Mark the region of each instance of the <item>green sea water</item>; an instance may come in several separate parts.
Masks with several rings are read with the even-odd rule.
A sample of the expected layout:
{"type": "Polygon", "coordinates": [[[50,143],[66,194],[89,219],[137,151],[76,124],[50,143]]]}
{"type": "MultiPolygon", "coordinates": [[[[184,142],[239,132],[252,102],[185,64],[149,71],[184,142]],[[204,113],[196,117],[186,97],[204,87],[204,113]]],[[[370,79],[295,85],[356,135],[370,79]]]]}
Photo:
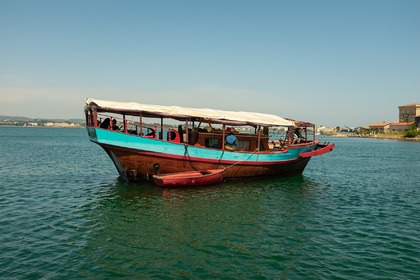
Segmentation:
{"type": "Polygon", "coordinates": [[[302,176],[284,178],[231,182],[213,186],[172,190],[159,188],[149,183],[129,183],[120,179],[110,159],[100,147],[89,142],[85,129],[4,128],[0,128],[0,279],[104,279],[122,277],[130,279],[414,279],[420,279],[420,143],[389,140],[363,139],[322,139],[336,143],[336,148],[332,153],[312,158],[302,176]]]}

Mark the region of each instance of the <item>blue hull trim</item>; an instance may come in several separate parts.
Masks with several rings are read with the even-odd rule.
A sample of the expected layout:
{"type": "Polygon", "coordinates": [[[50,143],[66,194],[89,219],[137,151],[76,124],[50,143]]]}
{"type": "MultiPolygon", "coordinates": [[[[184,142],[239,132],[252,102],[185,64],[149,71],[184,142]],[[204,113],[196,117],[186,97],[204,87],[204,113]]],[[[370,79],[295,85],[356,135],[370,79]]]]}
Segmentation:
{"type": "Polygon", "coordinates": [[[286,151],[245,152],[239,151],[225,151],[221,150],[174,143],[162,140],[152,139],[135,135],[112,131],[98,128],[87,127],[90,140],[103,147],[113,161],[120,175],[129,180],[149,179],[154,175],[162,173],[191,171],[197,169],[206,169],[225,168],[225,178],[230,179],[236,178],[299,174],[302,172],[310,158],[300,158],[299,154],[317,149],[318,142],[311,143],[313,145],[297,148],[292,148],[286,151]]]}

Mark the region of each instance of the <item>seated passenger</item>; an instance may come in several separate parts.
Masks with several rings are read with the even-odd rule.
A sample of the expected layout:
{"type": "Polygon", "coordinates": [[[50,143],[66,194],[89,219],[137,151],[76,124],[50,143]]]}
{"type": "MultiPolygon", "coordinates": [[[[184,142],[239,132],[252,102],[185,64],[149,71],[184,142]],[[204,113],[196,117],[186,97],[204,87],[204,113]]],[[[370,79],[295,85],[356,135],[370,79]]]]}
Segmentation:
{"type": "Polygon", "coordinates": [[[118,127],[116,119],[113,119],[112,122],[112,130],[119,130],[119,127],[118,127]]]}
{"type": "Polygon", "coordinates": [[[236,137],[231,131],[226,137],[226,143],[225,147],[227,150],[231,150],[231,151],[235,150],[236,146],[236,137]]]}
{"type": "Polygon", "coordinates": [[[298,144],[303,140],[305,140],[303,136],[302,137],[300,128],[298,128],[294,129],[294,130],[292,142],[292,144],[298,144]]]}
{"type": "Polygon", "coordinates": [[[100,128],[108,129],[110,126],[110,118],[106,118],[100,125],[100,128]]]}

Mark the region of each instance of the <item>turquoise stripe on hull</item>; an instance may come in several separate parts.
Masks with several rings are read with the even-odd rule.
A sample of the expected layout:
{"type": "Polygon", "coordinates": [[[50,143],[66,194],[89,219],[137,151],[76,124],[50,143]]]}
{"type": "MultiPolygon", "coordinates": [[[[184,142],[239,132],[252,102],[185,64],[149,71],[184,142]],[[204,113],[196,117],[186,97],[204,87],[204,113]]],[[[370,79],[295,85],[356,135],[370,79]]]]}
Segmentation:
{"type": "Polygon", "coordinates": [[[298,154],[304,152],[316,149],[317,143],[309,147],[289,149],[287,152],[255,153],[251,152],[241,152],[221,151],[223,150],[191,146],[192,145],[185,146],[181,144],[174,143],[162,140],[152,139],[135,135],[102,129],[88,127],[88,133],[91,140],[99,144],[103,144],[136,150],[182,157],[187,153],[192,158],[201,158],[205,160],[218,160],[238,162],[243,161],[249,162],[270,163],[295,160],[299,158],[298,154]]]}

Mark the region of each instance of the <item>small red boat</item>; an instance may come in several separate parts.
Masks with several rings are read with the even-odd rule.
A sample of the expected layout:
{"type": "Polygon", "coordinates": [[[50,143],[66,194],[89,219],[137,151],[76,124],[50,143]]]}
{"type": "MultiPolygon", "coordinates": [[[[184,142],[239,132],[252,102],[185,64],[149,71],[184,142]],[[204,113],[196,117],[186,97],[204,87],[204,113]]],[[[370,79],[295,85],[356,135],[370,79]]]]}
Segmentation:
{"type": "Polygon", "coordinates": [[[153,180],[155,184],[161,187],[166,187],[171,188],[191,186],[201,186],[218,183],[222,182],[223,179],[224,169],[209,169],[211,170],[199,171],[190,171],[186,172],[170,173],[157,175],[153,175],[153,180]]]}

